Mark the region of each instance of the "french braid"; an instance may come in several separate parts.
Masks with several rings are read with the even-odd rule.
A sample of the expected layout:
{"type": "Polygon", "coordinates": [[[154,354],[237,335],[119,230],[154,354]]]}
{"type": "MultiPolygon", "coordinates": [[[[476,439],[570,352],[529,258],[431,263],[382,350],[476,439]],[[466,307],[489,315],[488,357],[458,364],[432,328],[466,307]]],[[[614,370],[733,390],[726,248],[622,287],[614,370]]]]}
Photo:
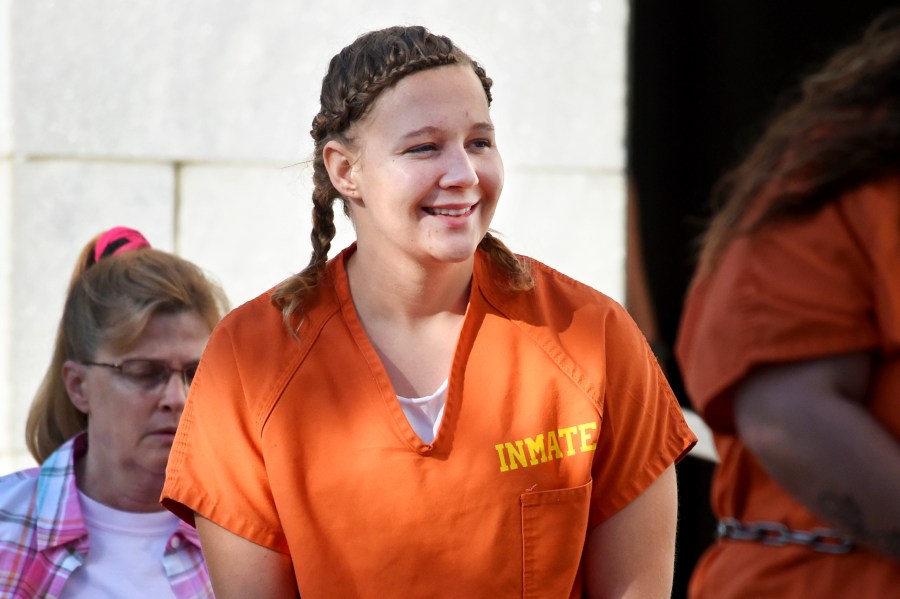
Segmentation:
{"type": "MultiPolygon", "coordinates": [[[[433,34],[421,26],[393,27],[364,34],[332,58],[322,84],[319,113],[313,119],[310,134],[314,141],[312,210],[311,255],[308,265],[299,273],[288,278],[276,288],[271,297],[272,303],[281,309],[285,325],[295,336],[298,326],[296,318],[302,318],[304,301],[315,288],[324,269],[335,232],[333,203],[340,199],[345,214],[349,215],[349,207],[332,184],[324,164],[323,147],[332,139],[351,145],[349,130],[352,124],[365,117],[380,95],[403,78],[413,73],[442,66],[458,64],[471,66],[481,82],[489,105],[492,100],[491,90],[492,82],[482,67],[457,47],[447,37],[433,34]]],[[[533,285],[528,267],[498,240],[488,232],[478,246],[488,253],[495,265],[509,277],[510,287],[514,289],[528,289],[533,285]]]]}
{"type": "Polygon", "coordinates": [[[501,241],[489,231],[485,235],[479,244],[480,248],[487,253],[494,265],[507,276],[508,280],[507,284],[510,289],[518,291],[526,291],[534,287],[534,281],[528,264],[521,258],[516,255],[501,241]]]}

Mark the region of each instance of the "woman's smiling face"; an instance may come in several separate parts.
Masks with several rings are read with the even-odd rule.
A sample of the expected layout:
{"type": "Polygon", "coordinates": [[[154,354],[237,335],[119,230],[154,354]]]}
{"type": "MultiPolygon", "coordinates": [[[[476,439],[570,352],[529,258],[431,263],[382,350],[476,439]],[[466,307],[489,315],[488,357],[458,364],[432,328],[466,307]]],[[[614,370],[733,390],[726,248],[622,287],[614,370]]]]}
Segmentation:
{"type": "Polygon", "coordinates": [[[409,257],[423,264],[431,262],[460,262],[471,258],[490,225],[503,184],[503,165],[497,148],[487,100],[481,81],[469,65],[450,65],[422,71],[406,76],[377,99],[369,114],[351,127],[350,136],[353,141],[352,167],[349,175],[355,191],[349,198],[360,251],[374,252],[382,259],[409,257]]]}

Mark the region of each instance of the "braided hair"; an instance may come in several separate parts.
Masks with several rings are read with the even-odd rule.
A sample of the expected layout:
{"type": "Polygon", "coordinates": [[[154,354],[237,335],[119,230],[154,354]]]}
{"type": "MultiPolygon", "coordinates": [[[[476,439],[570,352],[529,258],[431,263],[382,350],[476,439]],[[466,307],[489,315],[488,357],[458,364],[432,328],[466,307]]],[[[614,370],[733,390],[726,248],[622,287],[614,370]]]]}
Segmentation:
{"type": "MultiPolygon", "coordinates": [[[[304,301],[319,283],[336,230],[334,223],[334,201],[340,199],[345,214],[349,216],[349,206],[332,184],[324,163],[323,151],[326,144],[333,139],[349,144],[348,131],[351,125],[367,115],[381,93],[395,85],[405,76],[421,71],[447,65],[470,65],[478,77],[490,106],[492,81],[481,66],[460,49],[447,37],[434,34],[421,26],[396,26],[363,34],[332,58],[322,83],[319,113],[314,117],[310,133],[314,141],[311,244],[312,251],[309,263],[301,272],[286,279],[272,293],[271,302],[282,310],[285,325],[294,335],[297,327],[291,324],[295,317],[302,316],[304,301]]],[[[479,244],[499,269],[508,276],[510,289],[530,289],[534,284],[527,266],[498,239],[488,232],[479,244]]]]}

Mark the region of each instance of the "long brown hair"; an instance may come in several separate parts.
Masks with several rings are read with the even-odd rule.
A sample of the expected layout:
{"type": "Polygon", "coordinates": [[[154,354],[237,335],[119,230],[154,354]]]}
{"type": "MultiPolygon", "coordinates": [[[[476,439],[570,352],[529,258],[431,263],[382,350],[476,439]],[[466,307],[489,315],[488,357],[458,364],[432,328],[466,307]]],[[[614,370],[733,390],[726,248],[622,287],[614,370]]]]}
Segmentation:
{"type": "MultiPolygon", "coordinates": [[[[324,164],[323,149],[330,140],[338,140],[349,145],[348,130],[353,123],[365,117],[381,93],[393,86],[405,76],[424,70],[447,65],[469,65],[480,79],[489,105],[492,99],[491,92],[492,81],[481,66],[460,49],[447,37],[434,34],[422,26],[401,27],[397,26],[370,32],[362,35],[332,58],[322,83],[319,112],[312,121],[311,135],[314,141],[313,171],[312,252],[309,264],[299,273],[287,279],[276,288],[271,297],[271,302],[282,310],[285,325],[293,334],[292,318],[302,314],[304,300],[316,288],[335,234],[333,205],[335,200],[341,200],[345,214],[349,215],[349,206],[332,184],[324,164]]],[[[534,285],[527,265],[516,256],[494,235],[487,233],[479,245],[508,277],[512,289],[527,289],[534,285]]]]}
{"type": "Polygon", "coordinates": [[[226,296],[218,284],[214,283],[193,263],[166,252],[149,248],[138,249],[103,258],[95,262],[94,251],[99,234],[87,244],[79,256],[70,282],[64,309],[58,328],[52,358],[30,408],[26,425],[26,445],[39,464],[62,444],[87,426],[87,416],[74,407],[68,395],[62,376],[63,363],[67,360],[83,361],[95,359],[96,353],[102,346],[125,352],[137,341],[153,316],[166,313],[195,312],[212,330],[228,308],[226,296]]]}
{"type": "Polygon", "coordinates": [[[723,207],[713,218],[703,239],[699,268],[704,273],[713,267],[724,248],[736,236],[752,232],[770,221],[813,213],[845,192],[867,181],[900,171],[900,10],[891,10],[875,20],[858,42],[836,53],[820,70],[803,81],[798,100],[771,122],[762,136],[743,161],[721,179],[714,190],[713,199],[723,207]],[[765,195],[766,207],[750,214],[750,206],[765,195]]]}

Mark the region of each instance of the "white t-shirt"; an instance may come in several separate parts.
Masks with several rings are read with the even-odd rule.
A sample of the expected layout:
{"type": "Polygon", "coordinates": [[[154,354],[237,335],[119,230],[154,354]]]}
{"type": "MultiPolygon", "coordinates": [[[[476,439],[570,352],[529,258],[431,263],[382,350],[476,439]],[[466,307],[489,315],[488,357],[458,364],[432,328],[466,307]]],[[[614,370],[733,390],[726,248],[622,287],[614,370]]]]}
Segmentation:
{"type": "Polygon", "coordinates": [[[90,545],[84,564],[75,570],[66,583],[60,596],[64,599],[172,598],[176,598],[164,571],[162,560],[167,542],[178,526],[178,518],[168,511],[137,513],[121,511],[102,504],[88,497],[79,490],[79,499],[88,534],[90,545]]]}
{"type": "Polygon", "coordinates": [[[438,389],[431,395],[419,398],[408,398],[397,396],[401,406],[412,428],[423,441],[430,444],[436,435],[441,421],[446,402],[448,383],[448,379],[445,379],[438,389]]]}

